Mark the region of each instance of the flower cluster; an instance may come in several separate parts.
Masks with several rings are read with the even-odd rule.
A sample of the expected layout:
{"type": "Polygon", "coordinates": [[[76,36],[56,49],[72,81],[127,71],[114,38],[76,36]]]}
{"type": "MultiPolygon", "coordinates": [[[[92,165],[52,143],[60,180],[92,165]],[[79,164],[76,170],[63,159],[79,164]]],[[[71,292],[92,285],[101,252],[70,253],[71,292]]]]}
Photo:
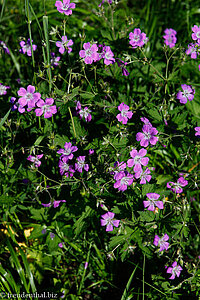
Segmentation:
{"type": "Polygon", "coordinates": [[[113,231],[113,226],[118,227],[120,222],[120,220],[118,220],[114,219],[115,214],[111,212],[108,212],[100,217],[102,218],[101,221],[101,226],[106,226],[106,231],[113,231]]]}
{"type": "Polygon", "coordinates": [[[167,250],[169,246],[169,243],[167,241],[169,240],[169,236],[166,234],[164,234],[161,238],[157,235],[155,235],[155,236],[153,244],[156,246],[160,247],[159,251],[167,250]]]}
{"type": "Polygon", "coordinates": [[[56,45],[59,49],[59,51],[61,54],[65,54],[63,53],[66,52],[71,53],[72,49],[73,48],[69,47],[73,45],[73,41],[71,40],[72,39],[68,40],[67,36],[62,36],[62,40],[61,41],[57,41],[56,44],[56,45]]]}
{"type": "Polygon", "coordinates": [[[46,203],[48,204],[41,203],[41,205],[43,205],[45,207],[51,207],[53,205],[54,208],[60,207],[59,206],[61,202],[66,202],[66,200],[54,200],[52,204],[52,202],[46,203]]]}
{"type": "Polygon", "coordinates": [[[169,279],[175,279],[176,276],[179,277],[182,270],[183,270],[181,266],[177,264],[176,260],[174,263],[173,261],[172,267],[168,267],[167,269],[167,273],[173,274],[172,275],[169,279]]]}
{"type": "Polygon", "coordinates": [[[143,147],[147,147],[149,144],[154,145],[157,143],[158,139],[159,138],[155,135],[158,133],[157,129],[153,127],[149,120],[145,118],[144,124],[142,130],[144,132],[138,132],[136,135],[136,140],[139,141],[140,141],[140,145],[143,147]]]}
{"type": "Polygon", "coordinates": [[[78,150],[78,147],[76,146],[72,146],[71,142],[66,142],[64,146],[64,149],[62,148],[57,151],[58,154],[61,154],[59,162],[60,173],[61,175],[65,175],[67,177],[71,177],[74,175],[75,171],[79,171],[77,172],[81,173],[83,172],[83,168],[87,173],[89,170],[89,166],[85,161],[86,156],[80,156],[76,158],[75,168],[71,163],[70,165],[70,161],[74,158],[74,154],[72,154],[78,150]]]}
{"type": "Polygon", "coordinates": [[[81,103],[78,101],[77,101],[76,105],[76,109],[78,116],[79,114],[80,119],[85,118],[86,122],[90,122],[92,118],[91,111],[88,107],[84,107],[84,108],[81,107],[81,103]]]}
{"type": "Polygon", "coordinates": [[[44,118],[50,118],[52,115],[57,113],[57,110],[56,105],[53,105],[54,101],[52,98],[46,98],[46,100],[45,101],[41,99],[41,94],[37,92],[35,94],[35,87],[31,85],[28,85],[27,89],[26,89],[22,87],[18,90],[18,94],[20,97],[15,105],[18,106],[18,110],[20,113],[24,113],[27,108],[27,111],[31,111],[33,108],[37,108],[35,110],[36,116],[40,116],[44,114],[44,118]]]}
{"type": "Polygon", "coordinates": [[[10,86],[4,86],[1,82],[0,85],[0,96],[8,94],[7,93],[7,89],[10,89],[10,86]]]}
{"type": "Polygon", "coordinates": [[[173,29],[169,28],[171,29],[165,29],[164,33],[166,34],[163,37],[165,41],[164,42],[165,44],[171,48],[175,46],[177,40],[176,36],[177,32],[173,29]]]}
{"type": "Polygon", "coordinates": [[[138,47],[141,47],[148,42],[148,38],[147,38],[145,33],[141,32],[140,28],[136,28],[135,27],[134,32],[130,32],[129,37],[130,40],[129,43],[132,47],[134,49],[138,47]]]}
{"type": "Polygon", "coordinates": [[[199,27],[196,25],[195,24],[192,28],[193,33],[192,34],[192,38],[195,42],[196,40],[199,45],[200,43],[200,25],[199,27]]]}
{"type": "MultiPolygon", "coordinates": [[[[105,0],[102,0],[102,1],[98,6],[100,7],[104,4],[105,0]]],[[[106,0],[109,4],[112,4],[112,0],[106,0]]]]}
{"type": "Polygon", "coordinates": [[[40,116],[44,114],[44,118],[48,118],[52,117],[52,115],[57,113],[57,110],[56,105],[53,105],[54,101],[52,98],[46,98],[46,100],[45,101],[41,99],[36,103],[37,107],[40,107],[36,109],[35,110],[36,116],[40,116]]]}
{"type": "Polygon", "coordinates": [[[39,154],[41,155],[37,155],[35,156],[29,155],[27,159],[28,160],[32,162],[33,162],[33,163],[36,168],[40,167],[41,163],[40,159],[43,157],[43,154],[39,154]]]}
{"type": "Polygon", "coordinates": [[[196,132],[195,135],[196,136],[200,136],[200,127],[196,127],[194,128],[196,132]]]}
{"type": "Polygon", "coordinates": [[[111,50],[110,46],[105,46],[105,44],[101,45],[97,45],[96,43],[92,44],[89,42],[83,44],[83,49],[85,50],[80,50],[79,53],[80,57],[83,58],[84,58],[84,62],[87,64],[91,64],[94,62],[101,61],[99,60],[103,59],[105,65],[109,65],[115,63],[115,60],[113,52],[111,50]]]}
{"type": "Polygon", "coordinates": [[[155,208],[158,207],[159,209],[163,209],[164,208],[163,203],[162,201],[158,200],[160,197],[160,195],[156,193],[147,193],[146,195],[148,199],[147,201],[143,201],[144,207],[147,208],[148,206],[148,210],[151,211],[155,211],[155,208]]]}
{"type": "Polygon", "coordinates": [[[107,65],[113,64],[115,61],[114,55],[109,46],[101,45],[99,45],[100,52],[99,56],[101,57],[99,58],[104,60],[104,64],[107,65]]]}
{"type": "Polygon", "coordinates": [[[71,15],[72,13],[72,9],[74,9],[76,5],[74,4],[76,3],[71,3],[70,4],[71,0],[63,0],[63,2],[61,1],[56,1],[55,5],[57,8],[58,12],[63,13],[66,15],[71,15]]]}
{"type": "Polygon", "coordinates": [[[60,56],[56,57],[55,53],[53,52],[51,52],[51,59],[50,63],[51,61],[51,66],[54,67],[55,67],[59,66],[60,62],[60,56]]]}
{"type": "Polygon", "coordinates": [[[125,62],[118,58],[116,58],[116,61],[118,65],[121,69],[122,71],[122,75],[127,76],[129,75],[129,73],[125,67],[127,64],[127,62],[125,62]]]}
{"type": "Polygon", "coordinates": [[[187,100],[192,101],[194,97],[195,92],[195,88],[194,90],[190,85],[182,84],[181,87],[183,91],[184,92],[180,91],[179,91],[176,96],[177,99],[179,100],[181,104],[186,104],[187,102],[187,100]]]}
{"type": "MultiPolygon", "coordinates": [[[[33,44],[32,45],[32,50],[31,52],[31,43],[29,38],[27,41],[28,42],[22,41],[20,43],[21,49],[19,51],[20,53],[27,54],[27,56],[32,56],[32,52],[33,51],[35,51],[37,49],[37,45],[33,44]]],[[[32,41],[33,43],[33,40],[32,41]]]]}
{"type": "Polygon", "coordinates": [[[167,188],[168,188],[174,192],[175,193],[182,193],[183,191],[182,187],[186,187],[184,186],[188,185],[188,181],[186,180],[182,177],[180,177],[177,181],[177,183],[173,182],[168,182],[167,184],[167,188]]]}
{"type": "Polygon", "coordinates": [[[190,43],[188,46],[188,48],[185,53],[188,55],[190,55],[192,59],[196,59],[199,54],[199,47],[198,49],[199,44],[198,43],[192,44],[194,43],[190,43]]]}
{"type": "Polygon", "coordinates": [[[83,44],[83,49],[85,50],[80,50],[79,54],[81,58],[84,58],[84,62],[87,64],[92,64],[94,62],[98,61],[100,58],[98,51],[99,50],[97,45],[95,44],[90,44],[90,42],[88,42],[83,44]]]}
{"type": "Polygon", "coordinates": [[[119,191],[125,191],[127,188],[127,186],[132,184],[133,182],[133,178],[134,176],[127,171],[125,170],[126,171],[121,171],[115,174],[114,177],[114,178],[116,181],[114,184],[114,188],[118,188],[119,191]]]}
{"type": "MultiPolygon", "coordinates": [[[[111,168],[111,173],[116,181],[114,184],[114,188],[116,188],[120,191],[125,191],[128,185],[131,185],[135,179],[140,179],[140,184],[145,184],[151,180],[151,173],[148,167],[145,169],[142,168],[148,166],[149,159],[147,156],[146,158],[147,150],[143,148],[138,151],[137,149],[133,149],[130,153],[131,158],[127,162],[115,162],[114,167],[115,168],[111,168]],[[133,168],[133,170],[126,170],[127,166],[129,168],[133,168]],[[132,174],[133,172],[134,170],[134,174],[132,174]]],[[[154,146],[159,139],[153,136],[159,132],[155,129],[147,118],[141,118],[141,120],[144,124],[143,129],[143,133],[137,133],[136,140],[141,140],[140,144],[146,147],[150,143],[154,146]]],[[[125,124],[127,123],[128,117],[132,116],[132,112],[128,112],[129,107],[123,103],[117,108],[121,107],[120,108],[122,113],[117,116],[118,120],[125,124]],[[127,115],[127,113],[131,113],[131,115],[127,115]]]]}
{"type": "Polygon", "coordinates": [[[123,103],[125,102],[121,103],[118,107],[118,109],[121,113],[116,116],[116,117],[120,123],[121,121],[122,123],[123,124],[127,124],[128,119],[131,119],[133,115],[134,114],[130,111],[129,110],[129,106],[125,104],[123,103]]]}
{"type": "Polygon", "coordinates": [[[1,41],[0,42],[0,47],[2,47],[2,48],[5,53],[10,55],[10,52],[5,42],[1,41]]]}

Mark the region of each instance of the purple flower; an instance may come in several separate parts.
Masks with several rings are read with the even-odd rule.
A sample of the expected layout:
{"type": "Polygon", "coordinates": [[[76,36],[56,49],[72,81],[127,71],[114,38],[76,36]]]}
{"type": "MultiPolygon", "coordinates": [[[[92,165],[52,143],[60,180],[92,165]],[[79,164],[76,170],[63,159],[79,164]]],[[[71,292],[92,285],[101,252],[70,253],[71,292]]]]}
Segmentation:
{"type": "Polygon", "coordinates": [[[177,183],[172,182],[168,182],[167,184],[167,188],[171,189],[174,193],[182,193],[183,191],[182,187],[186,187],[184,186],[188,185],[188,181],[186,180],[182,177],[180,177],[177,181],[177,183]]]}
{"type": "Polygon", "coordinates": [[[90,155],[94,154],[94,150],[93,149],[89,149],[89,155],[90,155]]]}
{"type": "Polygon", "coordinates": [[[139,150],[139,152],[135,149],[133,149],[130,153],[130,157],[131,155],[132,159],[129,159],[127,162],[128,167],[132,167],[134,164],[134,172],[137,172],[142,170],[142,169],[141,165],[146,166],[148,164],[149,158],[147,157],[143,157],[147,154],[147,150],[143,148],[139,150]]]}
{"type": "Polygon", "coordinates": [[[54,208],[60,207],[59,206],[61,202],[66,202],[66,200],[54,200],[54,202],[52,203],[50,202],[46,204],[42,203],[40,204],[43,205],[45,207],[51,207],[53,205],[54,208]]]}
{"type": "Polygon", "coordinates": [[[192,35],[192,39],[196,41],[197,41],[198,44],[200,44],[200,25],[199,27],[196,25],[195,24],[193,28],[192,26],[192,31],[193,31],[192,35]]]}
{"type": "Polygon", "coordinates": [[[144,206],[145,208],[148,207],[148,210],[153,211],[155,210],[155,206],[159,208],[159,209],[163,209],[164,208],[163,203],[162,201],[158,201],[158,199],[160,196],[159,194],[155,193],[147,193],[146,196],[147,196],[149,200],[147,201],[143,201],[144,206]]]}
{"type": "Polygon", "coordinates": [[[88,262],[86,260],[84,267],[84,269],[87,269],[88,267],[88,262]]]}
{"type": "Polygon", "coordinates": [[[133,182],[133,175],[130,174],[126,171],[120,171],[120,172],[115,174],[114,177],[114,178],[116,181],[114,184],[114,188],[118,188],[119,191],[125,191],[127,189],[127,185],[131,185],[133,182]]]}
{"type": "Polygon", "coordinates": [[[41,155],[37,155],[35,156],[29,155],[27,159],[28,160],[34,163],[35,167],[39,167],[41,165],[41,161],[38,159],[41,159],[43,156],[43,154],[39,154],[41,155]]]}
{"type": "Polygon", "coordinates": [[[186,104],[188,99],[189,101],[193,100],[195,92],[195,89],[191,89],[193,88],[189,85],[184,84],[182,85],[181,86],[183,90],[183,92],[179,91],[176,96],[177,99],[180,100],[180,103],[185,104],[186,104]]]}
{"type": "Polygon", "coordinates": [[[83,168],[86,172],[87,171],[89,170],[89,165],[87,164],[85,164],[85,156],[79,156],[77,159],[77,163],[75,163],[75,170],[76,170],[81,173],[83,172],[83,168]]]}
{"type": "Polygon", "coordinates": [[[139,132],[136,135],[136,140],[139,141],[140,141],[140,145],[143,147],[146,147],[150,144],[155,145],[157,143],[158,139],[158,137],[154,136],[159,132],[153,127],[148,125],[144,125],[142,129],[143,133],[139,132]]]}
{"type": "Polygon", "coordinates": [[[108,46],[103,46],[102,53],[101,52],[100,57],[104,59],[104,63],[107,65],[113,64],[115,61],[113,52],[112,52],[110,47],[108,46]]]}
{"type": "MultiPolygon", "coordinates": [[[[104,5],[105,0],[102,0],[102,2],[97,6],[101,7],[102,5],[103,3],[104,5]]],[[[109,4],[112,4],[112,0],[106,0],[109,4]]]]}
{"type": "Polygon", "coordinates": [[[149,169],[147,167],[145,171],[144,171],[141,169],[143,168],[139,169],[138,170],[135,174],[135,178],[138,179],[140,178],[141,180],[140,179],[140,184],[146,184],[146,180],[148,183],[151,179],[151,175],[148,175],[151,173],[149,169]]]}
{"type": "Polygon", "coordinates": [[[125,62],[118,58],[116,58],[116,61],[118,65],[121,69],[122,71],[122,75],[127,76],[129,75],[129,73],[125,67],[127,64],[127,62],[125,62]]]}
{"type": "MultiPolygon", "coordinates": [[[[27,42],[22,41],[20,42],[20,46],[22,47],[19,51],[20,53],[27,54],[27,56],[32,56],[31,47],[30,39],[28,39],[27,42]]],[[[33,44],[32,43],[32,48],[34,52],[37,48],[37,46],[33,44]]],[[[33,40],[32,41],[33,43],[33,40]]]]}
{"type": "Polygon", "coordinates": [[[64,53],[66,50],[69,54],[72,50],[72,49],[73,48],[69,47],[73,45],[73,41],[71,39],[69,40],[68,41],[67,36],[62,36],[62,40],[61,42],[59,41],[56,42],[56,46],[59,47],[59,51],[61,54],[65,54],[64,53]]]}
{"type": "Polygon", "coordinates": [[[77,113],[79,114],[81,120],[83,117],[84,117],[86,121],[86,122],[90,122],[92,118],[92,115],[89,113],[92,111],[88,109],[88,107],[83,108],[82,110],[80,101],[77,101],[76,108],[77,113]]]}
{"type": "Polygon", "coordinates": [[[55,101],[51,98],[46,98],[45,103],[44,100],[40,99],[36,104],[39,108],[35,109],[36,116],[41,116],[44,112],[44,118],[48,118],[52,117],[52,115],[57,113],[57,110],[56,105],[52,105],[54,102],[55,101]]]}
{"type": "Polygon", "coordinates": [[[11,110],[14,111],[18,108],[16,104],[15,105],[16,98],[15,97],[11,97],[10,99],[10,103],[14,105],[11,107],[11,110]]]}
{"type": "Polygon", "coordinates": [[[51,240],[53,240],[55,236],[55,234],[51,232],[50,235],[51,240]]]}
{"type": "Polygon", "coordinates": [[[62,242],[57,245],[61,248],[63,248],[63,246],[64,242],[63,244],[62,242]]]}
{"type": "Polygon", "coordinates": [[[134,114],[130,111],[129,110],[129,106],[125,104],[123,103],[125,102],[121,103],[118,107],[118,109],[121,113],[116,116],[116,117],[120,123],[121,121],[122,123],[123,124],[127,124],[128,119],[131,119],[133,115],[134,114]]]}
{"type": "Polygon", "coordinates": [[[169,243],[167,241],[169,240],[169,236],[166,234],[164,234],[164,236],[160,238],[158,235],[155,235],[154,242],[152,243],[156,246],[159,246],[160,248],[159,250],[160,252],[164,250],[167,250],[169,246],[169,243]]]}
{"type": "Polygon", "coordinates": [[[149,126],[153,127],[150,121],[145,117],[141,117],[140,119],[145,125],[149,125],[149,126]]]}
{"type": "Polygon", "coordinates": [[[196,127],[194,128],[196,132],[197,131],[195,134],[195,136],[200,136],[200,127],[196,127]]]}
{"type": "Polygon", "coordinates": [[[28,106],[27,111],[29,111],[33,108],[34,108],[37,101],[41,98],[41,94],[39,93],[35,93],[35,87],[31,85],[28,85],[27,90],[25,88],[21,87],[17,92],[19,96],[21,96],[18,101],[19,105],[20,105],[18,109],[20,113],[24,112],[25,110],[25,108],[23,108],[27,105],[28,106]]]}
{"type": "Polygon", "coordinates": [[[59,161],[60,174],[63,175],[63,173],[66,177],[70,177],[68,176],[72,177],[74,172],[76,171],[73,168],[73,166],[68,164],[68,157],[64,156],[65,157],[61,157],[61,159],[59,161]]]}
{"type": "Polygon", "coordinates": [[[7,46],[6,47],[6,43],[2,41],[0,41],[0,45],[4,51],[5,53],[10,55],[10,52],[7,46]]]}
{"type": "Polygon", "coordinates": [[[129,39],[130,39],[129,43],[133,48],[142,47],[148,40],[148,38],[147,38],[145,33],[142,33],[140,29],[139,28],[135,28],[133,34],[132,31],[129,35],[129,39]]]}
{"type": "Polygon", "coordinates": [[[73,153],[71,152],[75,152],[79,149],[75,146],[72,146],[71,142],[66,142],[64,146],[65,149],[59,149],[57,152],[57,153],[62,154],[61,156],[62,160],[64,156],[65,157],[68,159],[73,159],[73,153]]]}
{"type": "Polygon", "coordinates": [[[79,111],[80,118],[82,119],[84,117],[86,121],[86,122],[90,122],[92,118],[92,115],[90,114],[91,110],[87,109],[89,108],[87,107],[84,108],[79,111]]]}
{"type": "Polygon", "coordinates": [[[166,34],[162,37],[166,40],[163,42],[171,48],[175,46],[177,40],[176,36],[177,32],[173,29],[169,28],[171,29],[165,29],[164,33],[166,34]]]}
{"type": "Polygon", "coordinates": [[[171,273],[173,275],[168,279],[175,279],[176,276],[179,277],[182,270],[183,270],[181,266],[176,264],[178,263],[176,262],[177,261],[173,262],[172,267],[170,267],[167,269],[167,273],[171,273]]]}
{"type": "Polygon", "coordinates": [[[59,206],[61,202],[66,202],[66,200],[54,200],[53,205],[54,208],[60,207],[59,206]]]}
{"type": "Polygon", "coordinates": [[[58,66],[60,63],[60,57],[58,57],[60,56],[56,57],[54,52],[51,52],[51,66],[54,67],[58,66]]]}
{"type": "Polygon", "coordinates": [[[50,207],[51,206],[51,202],[47,203],[48,204],[41,203],[42,206],[46,207],[50,207]]]}
{"type": "Polygon", "coordinates": [[[60,13],[64,13],[66,15],[71,15],[72,13],[72,9],[74,9],[76,5],[74,4],[76,3],[70,3],[70,0],[63,0],[63,2],[59,1],[56,1],[55,5],[57,8],[57,9],[60,13]]]}
{"type": "Polygon", "coordinates": [[[106,214],[102,215],[101,216],[102,220],[101,218],[101,226],[106,226],[106,231],[113,231],[113,226],[118,227],[120,222],[120,220],[113,220],[115,215],[115,214],[111,212],[107,212],[106,214]]]}
{"type": "Polygon", "coordinates": [[[96,44],[91,45],[90,42],[86,42],[88,43],[84,43],[83,46],[84,50],[81,50],[79,53],[80,57],[83,58],[84,58],[84,62],[87,64],[92,64],[93,60],[95,63],[100,57],[99,58],[98,48],[96,44]]]}
{"type": "Polygon", "coordinates": [[[47,231],[45,227],[42,231],[42,234],[46,234],[46,230],[47,231]]]}
{"type": "Polygon", "coordinates": [[[0,96],[8,94],[7,93],[7,91],[5,90],[10,89],[10,86],[4,86],[1,82],[0,85],[0,96]]]}
{"type": "Polygon", "coordinates": [[[126,169],[126,162],[125,164],[122,160],[122,162],[117,161],[114,163],[114,167],[111,167],[111,171],[110,174],[113,175],[117,174],[117,173],[126,169]]]}
{"type": "Polygon", "coordinates": [[[196,47],[199,46],[196,42],[195,44],[192,43],[188,45],[188,50],[187,48],[186,53],[187,55],[191,55],[192,60],[193,59],[196,59],[197,57],[198,54],[199,56],[199,49],[196,47]]]}

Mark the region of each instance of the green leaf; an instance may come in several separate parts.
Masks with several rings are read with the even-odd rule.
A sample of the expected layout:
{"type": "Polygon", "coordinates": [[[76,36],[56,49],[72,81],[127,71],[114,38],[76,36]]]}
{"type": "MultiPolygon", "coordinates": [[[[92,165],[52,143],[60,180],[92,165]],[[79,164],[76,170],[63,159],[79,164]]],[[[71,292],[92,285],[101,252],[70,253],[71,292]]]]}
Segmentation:
{"type": "Polygon", "coordinates": [[[8,117],[11,111],[11,108],[1,120],[0,125],[0,130],[8,117]]]}

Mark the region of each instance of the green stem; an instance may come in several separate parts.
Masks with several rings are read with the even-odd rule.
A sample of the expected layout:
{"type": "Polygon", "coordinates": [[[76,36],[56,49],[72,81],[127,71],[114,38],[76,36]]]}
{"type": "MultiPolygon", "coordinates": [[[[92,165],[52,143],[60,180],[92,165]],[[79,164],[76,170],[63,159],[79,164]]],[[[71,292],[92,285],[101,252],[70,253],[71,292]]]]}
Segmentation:
{"type": "Polygon", "coordinates": [[[70,107],[68,108],[72,122],[72,125],[75,138],[76,138],[76,130],[75,129],[73,117],[71,111],[70,107]]]}

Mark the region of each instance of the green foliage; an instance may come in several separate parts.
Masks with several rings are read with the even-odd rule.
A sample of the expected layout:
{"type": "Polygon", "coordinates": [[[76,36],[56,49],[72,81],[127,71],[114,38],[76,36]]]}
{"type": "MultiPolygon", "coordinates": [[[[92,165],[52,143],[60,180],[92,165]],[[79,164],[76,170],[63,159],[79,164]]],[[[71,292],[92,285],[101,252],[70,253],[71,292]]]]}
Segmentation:
{"type": "MultiPolygon", "coordinates": [[[[65,299],[195,299],[200,296],[199,247],[200,236],[199,225],[200,141],[193,128],[200,126],[199,58],[191,59],[185,52],[189,43],[193,42],[191,38],[193,24],[199,25],[199,1],[185,1],[125,0],[105,2],[99,7],[100,1],[75,1],[76,7],[69,16],[57,12],[55,1],[1,0],[0,25],[1,39],[9,47],[10,55],[0,45],[0,82],[9,88],[6,95],[1,95],[0,129],[1,153],[0,169],[1,175],[0,211],[1,219],[0,238],[0,293],[32,293],[53,292],[65,299]],[[146,147],[151,180],[142,185],[138,178],[122,192],[115,188],[115,176],[119,169],[113,163],[129,161],[131,150],[144,148],[136,139],[136,135],[143,127],[142,117],[147,118],[158,131],[158,142],[154,145],[150,144],[146,147]],[[18,90],[32,84],[43,99],[53,98],[58,112],[50,118],[37,117],[34,110],[22,112],[11,110],[10,97],[19,99],[18,90]],[[109,46],[114,54],[115,63],[106,65],[104,59],[87,65],[78,53],[87,42],[109,46]],[[74,170],[77,157],[82,156],[90,167],[66,175],[60,173],[58,164],[64,159],[58,151],[70,143],[79,148],[67,162],[74,170]],[[129,43],[129,34],[139,27],[150,38],[146,45],[133,49],[129,43]],[[191,85],[195,90],[194,99],[182,105],[176,97],[182,84],[191,85]],[[164,207],[150,212],[143,204],[149,193],[158,193],[164,207]],[[119,113],[118,106],[122,103],[128,105],[134,116],[124,125],[115,118],[119,113]],[[177,45],[171,48],[164,45],[163,37],[165,28],[174,28],[177,32],[177,45]],[[112,211],[116,220],[120,220],[119,226],[114,226],[113,231],[106,231],[106,226],[101,226],[101,216],[112,211]],[[56,44],[64,35],[73,40],[72,52],[60,54],[56,44]],[[167,186],[167,182],[176,182],[180,176],[189,181],[181,193],[173,193],[167,186]],[[179,277],[171,281],[165,267],[170,267],[175,260],[183,269],[179,277]],[[169,248],[162,252],[154,243],[155,234],[161,237],[165,234],[169,236],[169,248]],[[30,38],[32,57],[19,52],[19,43],[30,38]],[[77,101],[81,102],[81,109],[88,109],[92,116],[91,122],[77,110],[77,101]],[[40,167],[27,160],[29,154],[34,156],[43,154],[40,167]],[[60,58],[59,65],[52,66],[52,51],[60,58]],[[129,76],[122,75],[123,68],[119,64],[119,59],[123,60],[129,76]],[[33,44],[37,44],[37,50],[33,52],[33,44]],[[94,150],[93,154],[89,153],[90,148],[94,150]]],[[[134,175],[133,167],[126,167],[126,171],[134,175]]]]}

